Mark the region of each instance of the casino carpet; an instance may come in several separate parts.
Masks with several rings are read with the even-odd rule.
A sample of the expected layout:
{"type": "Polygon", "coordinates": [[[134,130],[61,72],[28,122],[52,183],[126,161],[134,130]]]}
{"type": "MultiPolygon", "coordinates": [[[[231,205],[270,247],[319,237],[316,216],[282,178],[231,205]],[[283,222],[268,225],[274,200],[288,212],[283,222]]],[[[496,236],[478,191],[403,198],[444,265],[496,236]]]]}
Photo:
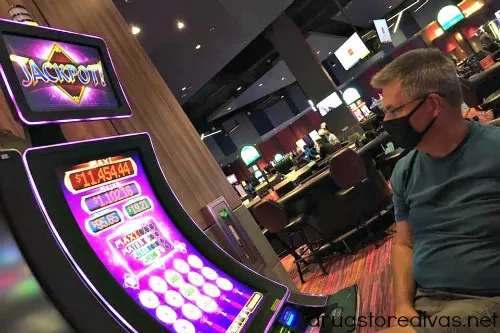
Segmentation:
{"type": "MultiPolygon", "coordinates": [[[[373,315],[374,317],[381,316],[385,318],[393,314],[394,303],[392,297],[393,293],[392,276],[390,265],[390,256],[392,244],[392,238],[387,238],[379,248],[372,245],[362,249],[352,255],[335,256],[327,260],[325,264],[329,274],[325,277],[318,266],[314,264],[309,265],[309,269],[304,275],[306,281],[302,286],[292,256],[287,256],[281,260],[283,265],[301,291],[310,294],[330,294],[354,284],[358,284],[361,299],[360,316],[366,316],[373,315]]],[[[373,324],[373,327],[360,327],[358,333],[370,333],[378,331],[382,328],[373,324]]],[[[382,317],[377,324],[382,325],[382,317]]]]}

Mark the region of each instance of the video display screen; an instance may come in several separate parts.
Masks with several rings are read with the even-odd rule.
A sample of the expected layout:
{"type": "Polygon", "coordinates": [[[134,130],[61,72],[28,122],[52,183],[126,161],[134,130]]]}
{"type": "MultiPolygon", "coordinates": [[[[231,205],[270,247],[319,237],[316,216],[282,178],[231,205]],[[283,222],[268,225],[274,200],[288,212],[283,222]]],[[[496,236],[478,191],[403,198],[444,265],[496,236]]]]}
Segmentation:
{"type": "Polygon", "coordinates": [[[343,66],[345,70],[349,70],[361,60],[370,54],[370,52],[358,34],[354,33],[342,46],[335,51],[335,55],[343,66]]]}
{"type": "Polygon", "coordinates": [[[101,58],[99,50],[93,47],[5,33],[2,36],[7,47],[10,59],[14,67],[18,81],[29,106],[35,112],[80,109],[98,109],[119,107],[120,103],[112,86],[101,58]]]}
{"type": "Polygon", "coordinates": [[[144,170],[138,152],[88,162],[58,170],[58,176],[65,199],[81,231],[91,247],[108,271],[137,304],[143,308],[154,318],[172,332],[193,333],[202,332],[207,333],[244,332],[246,325],[263,299],[263,295],[236,280],[219,269],[192,246],[176,227],[160,204],[144,170]]]}

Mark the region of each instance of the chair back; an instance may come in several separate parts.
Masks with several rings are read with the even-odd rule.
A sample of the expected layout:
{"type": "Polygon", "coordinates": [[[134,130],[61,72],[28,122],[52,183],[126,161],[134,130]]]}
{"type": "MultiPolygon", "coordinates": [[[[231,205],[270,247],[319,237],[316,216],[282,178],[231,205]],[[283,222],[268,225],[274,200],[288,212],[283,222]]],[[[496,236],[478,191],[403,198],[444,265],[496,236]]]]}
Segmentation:
{"type": "Polygon", "coordinates": [[[367,177],[367,171],[363,160],[356,152],[348,148],[340,151],[333,156],[330,161],[330,176],[335,184],[342,189],[348,189],[362,183],[367,177]]]}
{"type": "Polygon", "coordinates": [[[289,223],[288,217],[284,209],[281,205],[274,201],[268,200],[264,200],[253,207],[252,211],[254,217],[260,225],[268,229],[269,232],[273,233],[277,233],[283,230],[289,223]]]}

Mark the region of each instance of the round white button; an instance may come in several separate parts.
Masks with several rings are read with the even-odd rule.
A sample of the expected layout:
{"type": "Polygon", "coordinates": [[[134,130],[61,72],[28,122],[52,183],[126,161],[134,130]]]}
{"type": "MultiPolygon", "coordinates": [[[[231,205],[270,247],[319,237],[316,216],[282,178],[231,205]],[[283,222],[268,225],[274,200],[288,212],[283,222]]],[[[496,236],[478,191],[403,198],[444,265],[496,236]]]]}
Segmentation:
{"type": "Polygon", "coordinates": [[[184,299],[182,296],[182,295],[175,291],[171,290],[170,290],[165,293],[165,301],[166,301],[168,305],[175,307],[181,307],[184,303],[184,299]]]}
{"type": "Polygon", "coordinates": [[[160,301],[157,295],[151,291],[147,290],[139,292],[139,299],[142,305],[147,308],[152,309],[156,308],[160,305],[160,301]]]}
{"type": "Polygon", "coordinates": [[[156,314],[159,320],[160,320],[165,323],[170,324],[174,323],[177,318],[177,315],[175,311],[171,308],[167,306],[161,305],[156,310],[156,314]]]}
{"type": "Polygon", "coordinates": [[[189,255],[188,258],[188,262],[193,268],[200,269],[203,267],[203,263],[202,260],[198,257],[194,255],[189,255]]]}
{"type": "Polygon", "coordinates": [[[192,301],[196,299],[200,295],[199,291],[195,287],[191,285],[186,283],[180,287],[180,293],[187,299],[192,301]]]}
{"type": "Polygon", "coordinates": [[[211,297],[216,298],[220,296],[221,294],[221,292],[219,288],[212,284],[208,283],[204,285],[203,288],[204,293],[211,297]]]}
{"type": "Polygon", "coordinates": [[[204,277],[209,280],[216,280],[218,276],[216,272],[212,269],[208,267],[203,267],[201,271],[204,277]]]}
{"type": "Polygon", "coordinates": [[[149,285],[152,290],[158,293],[160,293],[162,294],[166,292],[168,288],[167,284],[163,278],[156,276],[152,276],[149,280],[149,285]]]}
{"type": "Polygon", "coordinates": [[[190,319],[191,320],[198,320],[202,317],[202,313],[200,309],[192,304],[187,303],[182,306],[182,312],[186,318],[190,319]]]}
{"type": "Polygon", "coordinates": [[[181,259],[175,259],[173,263],[175,269],[179,272],[183,274],[187,274],[190,270],[188,263],[181,259]]]}
{"type": "Polygon", "coordinates": [[[214,313],[217,309],[218,307],[214,300],[209,297],[205,296],[201,296],[196,300],[196,304],[199,308],[208,313],[214,313]]]}
{"type": "Polygon", "coordinates": [[[164,275],[167,282],[167,283],[176,288],[179,288],[183,283],[184,285],[184,280],[182,276],[177,272],[172,270],[167,270],[164,275]]]}
{"type": "Polygon", "coordinates": [[[205,281],[202,275],[196,272],[189,272],[188,275],[188,279],[190,283],[198,287],[201,287],[205,282],[205,281]]]}
{"type": "Polygon", "coordinates": [[[224,278],[218,278],[216,281],[217,286],[221,289],[227,291],[229,291],[233,289],[233,284],[228,280],[224,278]]]}
{"type": "Polygon", "coordinates": [[[182,319],[178,320],[174,323],[174,328],[177,333],[195,333],[195,329],[194,325],[190,322],[186,320],[182,319]]]}

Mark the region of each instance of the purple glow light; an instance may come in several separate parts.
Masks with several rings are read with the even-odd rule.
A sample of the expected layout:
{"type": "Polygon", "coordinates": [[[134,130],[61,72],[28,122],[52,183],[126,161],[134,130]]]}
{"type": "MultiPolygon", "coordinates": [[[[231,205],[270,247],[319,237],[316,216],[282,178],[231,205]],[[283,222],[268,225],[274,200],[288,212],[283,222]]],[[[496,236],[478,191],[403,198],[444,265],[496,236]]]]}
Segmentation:
{"type": "MultiPolygon", "coordinates": [[[[36,187],[35,183],[30,173],[29,178],[30,176],[30,183],[35,193],[35,195],[40,206],[45,215],[46,215],[49,226],[51,230],[59,244],[61,249],[66,253],[72,262],[75,267],[78,267],[78,272],[81,275],[84,282],[91,287],[91,288],[96,294],[99,298],[103,300],[107,307],[111,306],[101,298],[103,298],[103,297],[92,285],[91,281],[84,275],[84,273],[78,266],[78,263],[76,263],[71,255],[68,250],[60,236],[58,234],[44,206],[41,198],[36,188],[36,187]]],[[[162,317],[167,318],[168,310],[167,312],[168,309],[161,307],[156,310],[156,314],[151,315],[154,317],[158,316],[164,316],[162,317]]],[[[156,300],[148,296],[148,294],[142,295],[142,297],[148,301],[143,302],[143,306],[145,304],[151,304],[151,306],[157,305],[156,304],[156,300]],[[147,302],[151,301],[151,303],[147,302]]],[[[54,146],[62,146],[73,145],[77,143],[87,142],[92,141],[96,141],[113,139],[113,137],[109,137],[109,138],[100,139],[85,141],[81,141],[74,143],[67,143],[56,145],[54,146]]],[[[33,150],[44,149],[43,147],[38,147],[40,148],[34,148],[28,149],[23,158],[25,164],[28,170],[29,170],[29,166],[27,162],[26,155],[29,151],[33,150]]],[[[110,308],[110,311],[115,314],[115,317],[119,319],[121,321],[128,327],[130,327],[130,324],[124,321],[124,319],[117,314],[115,313],[114,309],[110,308]]],[[[286,297],[283,297],[279,305],[279,306],[274,315],[273,318],[274,319],[282,305],[286,297]]],[[[210,293],[211,293],[216,296],[215,288],[216,290],[215,286],[211,286],[207,289],[210,289],[210,293]]],[[[194,252],[192,253],[196,253],[196,251],[191,251],[192,246],[188,243],[186,248],[188,252],[189,253],[194,252]]],[[[178,262],[176,266],[178,270],[179,269],[184,270],[182,262],[178,262]]],[[[164,290],[161,288],[165,288],[161,285],[152,283],[157,287],[155,288],[160,288],[157,290],[164,290]]],[[[174,327],[181,325],[178,322],[182,321],[182,319],[179,319],[182,315],[180,315],[176,323],[174,327]]],[[[189,312],[188,316],[192,316],[197,317],[196,313],[192,312],[194,313],[189,312]]],[[[266,333],[269,330],[272,323],[272,321],[271,321],[266,329],[266,333]]],[[[157,202],[153,202],[154,207],[158,206],[162,207],[157,202]]],[[[210,261],[209,263],[206,259],[204,260],[207,264],[206,267],[210,267],[210,261]]],[[[240,264],[243,270],[243,268],[247,270],[249,269],[244,266],[238,262],[239,266],[240,264]]],[[[241,283],[233,281],[232,282],[236,286],[237,286],[241,283]]],[[[207,276],[212,278],[214,278],[210,276],[211,273],[207,272],[206,273],[207,276]]],[[[198,291],[199,294],[204,289],[202,288],[201,287],[198,291]]],[[[216,275],[223,276],[225,275],[220,273],[222,273],[222,272],[218,273],[216,275]]],[[[184,261],[186,262],[189,261],[187,257],[187,255],[184,261]]],[[[207,311],[212,311],[210,306],[209,308],[208,306],[207,311]]],[[[116,228],[112,228],[110,229],[118,230],[120,227],[116,228]]],[[[132,134],[130,135],[125,135],[128,136],[133,136],[137,134],[132,134]]],[[[124,225],[125,222],[123,222],[118,225],[124,225]]],[[[187,278],[186,281],[190,280],[190,283],[192,279],[187,278]]],[[[187,296],[187,292],[185,289],[184,292],[187,296]]],[[[71,206],[75,204],[67,203],[71,206]]],[[[191,277],[195,277],[194,273],[193,275],[192,273],[191,277]]],[[[148,288],[153,288],[150,284],[148,288]]],[[[234,296],[229,296],[234,298],[236,294],[232,295],[234,296]]],[[[103,262],[106,266],[107,263],[103,261],[103,262]]],[[[200,231],[201,233],[201,228],[200,230],[198,226],[197,227],[200,231]]],[[[143,283],[138,285],[143,286],[143,283]]],[[[152,139],[148,136],[150,141],[152,139]]],[[[213,266],[212,267],[216,269],[216,268],[217,267],[213,266]]],[[[139,183],[144,184],[142,181],[139,183]]],[[[96,250],[96,254],[100,254],[97,252],[96,250]]],[[[195,271],[192,268],[191,271],[195,271]]],[[[169,290],[172,289],[169,286],[169,290]]],[[[241,304],[244,301],[240,301],[241,304]]],[[[185,311],[185,308],[183,308],[183,311],[185,311]]],[[[155,155],[156,161],[157,159],[155,155]]],[[[150,197],[150,199],[154,199],[152,198],[150,197]]],[[[194,222],[192,222],[195,226],[194,222]]],[[[204,326],[208,327],[207,325],[204,326]]],[[[223,251],[222,248],[221,251],[223,251]]],[[[135,296],[134,299],[136,299],[135,296]]],[[[91,237],[93,236],[88,236],[91,237]]],[[[188,318],[190,317],[185,317],[188,318]]]]}

